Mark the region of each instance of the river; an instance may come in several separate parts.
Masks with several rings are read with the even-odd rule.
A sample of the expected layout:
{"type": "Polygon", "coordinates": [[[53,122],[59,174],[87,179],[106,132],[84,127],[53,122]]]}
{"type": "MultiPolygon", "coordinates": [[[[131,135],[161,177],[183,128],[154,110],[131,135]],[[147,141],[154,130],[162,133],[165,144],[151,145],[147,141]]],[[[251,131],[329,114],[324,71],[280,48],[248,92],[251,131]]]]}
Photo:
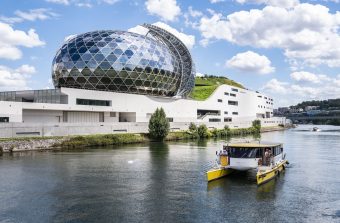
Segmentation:
{"type": "Polygon", "coordinates": [[[205,172],[215,158],[215,151],[221,148],[226,140],[187,141],[104,147],[76,151],[56,152],[32,152],[5,154],[0,159],[0,222],[155,222],[340,222],[340,127],[320,126],[321,132],[311,132],[313,126],[306,125],[285,131],[262,133],[261,141],[283,142],[290,164],[286,171],[274,180],[258,187],[255,180],[254,172],[239,173],[210,183],[206,183],[205,172]]]}

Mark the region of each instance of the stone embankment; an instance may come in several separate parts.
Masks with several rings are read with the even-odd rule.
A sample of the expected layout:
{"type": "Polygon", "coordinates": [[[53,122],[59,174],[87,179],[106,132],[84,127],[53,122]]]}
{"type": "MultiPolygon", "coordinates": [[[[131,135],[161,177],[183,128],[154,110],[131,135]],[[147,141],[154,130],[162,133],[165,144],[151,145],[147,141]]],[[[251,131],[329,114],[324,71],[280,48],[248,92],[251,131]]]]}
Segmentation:
{"type": "Polygon", "coordinates": [[[3,152],[13,152],[22,151],[41,150],[50,149],[54,147],[54,145],[57,145],[68,139],[66,137],[62,138],[63,137],[59,137],[57,138],[43,138],[39,139],[35,138],[31,139],[14,139],[6,141],[0,141],[0,153],[3,152]]]}

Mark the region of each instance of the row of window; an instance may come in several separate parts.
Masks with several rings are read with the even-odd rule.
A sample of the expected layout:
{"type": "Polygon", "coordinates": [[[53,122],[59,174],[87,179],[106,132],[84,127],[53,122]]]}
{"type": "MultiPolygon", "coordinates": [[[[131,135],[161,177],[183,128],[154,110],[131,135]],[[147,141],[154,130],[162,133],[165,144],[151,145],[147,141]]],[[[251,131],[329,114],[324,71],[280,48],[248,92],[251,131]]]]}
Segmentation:
{"type": "MultiPolygon", "coordinates": [[[[210,117],[209,122],[221,122],[221,119],[217,118],[211,118],[210,117]]],[[[228,117],[226,118],[224,118],[224,122],[232,122],[232,118],[228,117]]]]}
{"type": "MultiPolygon", "coordinates": [[[[238,106],[238,101],[234,101],[228,100],[228,105],[238,106]]],[[[221,103],[224,101],[221,99],[217,99],[218,102],[221,103]]]]}
{"type": "Polygon", "coordinates": [[[232,93],[229,94],[228,92],[224,92],[224,95],[234,97],[236,97],[236,94],[232,93]]]}
{"type": "Polygon", "coordinates": [[[82,105],[97,106],[111,106],[111,101],[109,100],[99,100],[85,99],[81,99],[77,98],[76,100],[76,104],[78,105],[82,105]]]}

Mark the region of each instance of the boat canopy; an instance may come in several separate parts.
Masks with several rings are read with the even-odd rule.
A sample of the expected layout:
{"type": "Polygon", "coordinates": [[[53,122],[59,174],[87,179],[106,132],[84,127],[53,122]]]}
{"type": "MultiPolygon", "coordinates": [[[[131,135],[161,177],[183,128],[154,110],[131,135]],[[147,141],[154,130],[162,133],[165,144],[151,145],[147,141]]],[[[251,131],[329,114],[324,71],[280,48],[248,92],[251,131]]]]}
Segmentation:
{"type": "Polygon", "coordinates": [[[240,148],[245,149],[243,148],[251,149],[264,148],[268,148],[278,147],[278,146],[282,147],[282,143],[262,143],[252,142],[250,143],[233,143],[225,145],[225,147],[240,148]]]}

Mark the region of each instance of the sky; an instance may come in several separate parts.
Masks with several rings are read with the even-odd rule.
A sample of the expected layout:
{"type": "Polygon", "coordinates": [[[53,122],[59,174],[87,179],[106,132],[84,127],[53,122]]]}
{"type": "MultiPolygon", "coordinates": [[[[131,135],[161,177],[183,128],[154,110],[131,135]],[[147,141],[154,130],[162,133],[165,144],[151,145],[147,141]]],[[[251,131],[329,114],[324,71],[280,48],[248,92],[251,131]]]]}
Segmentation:
{"type": "Polygon", "coordinates": [[[197,74],[225,76],[242,84],[247,88],[265,93],[274,98],[275,107],[292,105],[305,100],[320,100],[340,97],[340,0],[190,0],[24,0],[1,0],[0,5],[0,91],[53,88],[51,77],[51,63],[57,50],[69,36],[97,30],[126,30],[137,32],[139,24],[148,23],[157,25],[171,32],[183,41],[189,49],[195,63],[197,74]]]}

